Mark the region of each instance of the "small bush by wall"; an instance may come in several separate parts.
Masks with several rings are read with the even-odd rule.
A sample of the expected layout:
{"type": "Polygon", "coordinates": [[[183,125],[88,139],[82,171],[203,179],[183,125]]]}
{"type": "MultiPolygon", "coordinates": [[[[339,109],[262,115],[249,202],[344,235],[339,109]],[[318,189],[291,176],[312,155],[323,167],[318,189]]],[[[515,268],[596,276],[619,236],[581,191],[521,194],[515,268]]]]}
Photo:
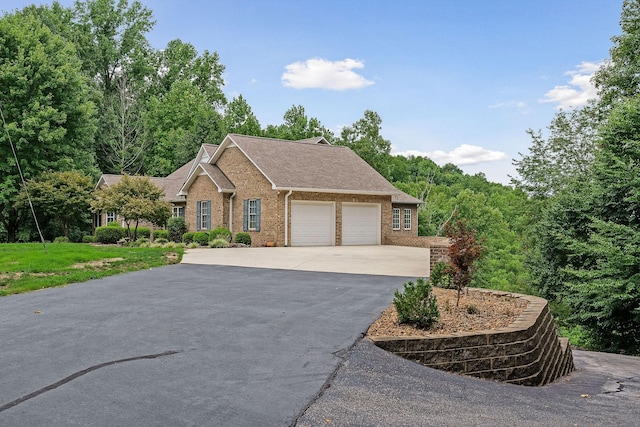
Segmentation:
{"type": "Polygon", "coordinates": [[[179,244],[182,240],[183,235],[187,232],[187,226],[184,218],[180,217],[173,217],[168,220],[167,226],[168,234],[168,239],[179,244]]]}
{"type": "Polygon", "coordinates": [[[224,239],[227,243],[231,242],[232,238],[232,234],[231,234],[230,230],[224,227],[217,227],[210,232],[209,236],[209,240],[224,239]]]}
{"type": "Polygon", "coordinates": [[[235,239],[235,243],[242,244],[250,246],[252,242],[250,234],[245,232],[240,232],[236,234],[235,239]]]}
{"type": "Polygon", "coordinates": [[[209,233],[205,232],[195,232],[193,238],[193,242],[197,243],[201,246],[207,246],[209,242],[209,233]]]}

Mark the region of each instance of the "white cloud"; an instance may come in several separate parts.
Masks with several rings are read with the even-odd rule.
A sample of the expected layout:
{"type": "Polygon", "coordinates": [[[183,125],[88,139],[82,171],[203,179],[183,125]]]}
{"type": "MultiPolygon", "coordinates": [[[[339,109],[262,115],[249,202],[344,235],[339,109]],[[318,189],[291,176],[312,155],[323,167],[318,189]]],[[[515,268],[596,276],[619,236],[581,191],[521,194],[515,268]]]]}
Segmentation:
{"type": "Polygon", "coordinates": [[[330,61],[319,58],[314,58],[301,62],[296,62],[285,66],[286,71],[282,76],[282,82],[284,86],[300,89],[318,88],[334,90],[340,91],[363,88],[374,84],[374,82],[366,79],[352,70],[357,69],[361,69],[365,67],[363,61],[348,58],[341,61],[330,61]]]}
{"type": "Polygon", "coordinates": [[[567,85],[556,86],[545,94],[545,98],[539,101],[545,103],[557,103],[557,109],[569,109],[579,107],[587,104],[588,100],[593,99],[597,97],[597,91],[591,80],[594,74],[600,67],[602,63],[583,62],[575,69],[564,74],[571,77],[567,85]]]}
{"type": "Polygon", "coordinates": [[[435,162],[440,165],[451,163],[458,166],[476,164],[480,163],[497,161],[507,158],[507,154],[503,152],[490,150],[482,147],[467,144],[463,144],[449,152],[439,150],[430,152],[423,152],[415,150],[409,150],[401,152],[397,152],[392,154],[407,156],[421,156],[430,158],[435,162]]]}

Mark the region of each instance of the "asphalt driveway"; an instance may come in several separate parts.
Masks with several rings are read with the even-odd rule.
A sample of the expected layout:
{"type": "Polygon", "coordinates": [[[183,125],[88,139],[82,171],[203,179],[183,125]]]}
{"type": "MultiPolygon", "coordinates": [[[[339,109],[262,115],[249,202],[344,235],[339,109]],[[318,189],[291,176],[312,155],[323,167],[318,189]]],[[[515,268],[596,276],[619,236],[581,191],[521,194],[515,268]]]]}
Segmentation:
{"type": "MultiPolygon", "coordinates": [[[[360,337],[392,299],[393,291],[408,278],[382,275],[373,268],[384,256],[368,258],[321,251],[280,258],[280,270],[217,265],[184,264],[137,272],[54,289],[0,298],[0,426],[300,426],[561,425],[589,425],[636,426],[640,415],[640,358],[575,351],[576,373],[543,388],[521,387],[470,378],[429,369],[389,354],[360,337]],[[333,256],[345,258],[334,265],[378,272],[371,275],[296,270],[281,264],[291,262],[305,268],[333,256]]],[[[276,247],[266,249],[246,262],[265,262],[276,247]]],[[[209,263],[220,250],[202,250],[209,263]]],[[[242,255],[243,250],[234,249],[233,255],[242,255]]]]}
{"type": "Polygon", "coordinates": [[[313,400],[343,360],[349,349],[390,301],[393,292],[405,278],[199,265],[175,265],[26,294],[0,298],[0,426],[258,426],[291,425],[313,400]]]}

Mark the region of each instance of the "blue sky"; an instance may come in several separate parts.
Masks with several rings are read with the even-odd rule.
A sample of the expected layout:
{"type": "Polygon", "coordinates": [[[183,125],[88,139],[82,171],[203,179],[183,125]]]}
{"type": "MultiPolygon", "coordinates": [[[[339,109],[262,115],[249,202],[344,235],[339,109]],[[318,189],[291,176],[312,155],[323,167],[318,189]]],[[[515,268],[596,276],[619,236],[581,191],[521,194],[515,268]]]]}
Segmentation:
{"type": "MultiPolygon", "coordinates": [[[[381,115],[383,136],[391,141],[394,153],[426,154],[440,164],[452,162],[468,173],[482,172],[492,181],[507,183],[515,171],[510,162],[531,145],[526,129],[544,130],[559,107],[578,106],[594,94],[588,79],[598,63],[607,58],[612,36],[620,33],[618,22],[623,0],[353,0],[302,1],[298,0],[244,0],[226,1],[204,0],[145,0],[141,2],[153,11],[157,24],[148,37],[154,48],[162,49],[170,40],[178,38],[193,45],[200,51],[217,51],[226,69],[224,90],[229,99],[242,93],[263,126],[281,123],[284,112],[293,105],[303,105],[308,116],[315,117],[339,135],[340,128],[360,119],[367,108],[381,115]]],[[[50,1],[2,0],[0,10],[9,11],[31,4],[46,4],[50,1]]],[[[63,0],[59,3],[69,7],[74,1],[63,0]]]]}

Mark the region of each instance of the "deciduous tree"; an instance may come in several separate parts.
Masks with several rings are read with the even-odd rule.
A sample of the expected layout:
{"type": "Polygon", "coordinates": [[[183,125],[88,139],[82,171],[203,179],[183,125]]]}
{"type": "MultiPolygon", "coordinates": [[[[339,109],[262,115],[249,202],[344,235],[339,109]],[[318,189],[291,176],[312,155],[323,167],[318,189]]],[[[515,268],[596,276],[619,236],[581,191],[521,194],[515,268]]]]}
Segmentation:
{"type": "Polygon", "coordinates": [[[171,207],[169,203],[163,200],[164,191],[154,185],[148,177],[124,175],[118,183],[108,187],[103,187],[97,191],[91,206],[94,212],[104,211],[117,213],[125,222],[127,229],[128,237],[132,240],[136,240],[138,224],[142,221],[147,221],[160,226],[164,225],[171,216],[171,207]]]}
{"type": "Polygon", "coordinates": [[[363,118],[354,123],[353,125],[343,128],[339,144],[349,147],[382,175],[388,178],[390,175],[390,157],[391,143],[381,135],[381,128],[382,118],[375,112],[370,110],[366,110],[363,118]]]}
{"type": "MultiPolygon", "coordinates": [[[[91,227],[90,206],[94,184],[92,177],[78,171],[60,171],[58,172],[45,172],[39,176],[28,181],[27,186],[32,203],[39,219],[45,228],[47,222],[53,222],[66,238],[70,238],[69,231],[72,226],[83,228],[91,227]]],[[[29,209],[27,193],[23,191],[18,198],[17,207],[25,210],[29,209]]],[[[58,234],[49,237],[58,237],[58,234]]]]}
{"type": "Polygon", "coordinates": [[[46,171],[79,170],[95,174],[95,163],[92,146],[95,129],[94,105],[90,100],[90,93],[87,81],[81,70],[81,64],[73,45],[51,31],[35,14],[23,13],[0,17],[0,100],[7,130],[0,133],[0,220],[8,232],[8,240],[14,242],[19,225],[22,220],[15,205],[21,186],[18,170],[10,147],[9,138],[13,141],[22,170],[27,179],[34,178],[46,171]]]}

